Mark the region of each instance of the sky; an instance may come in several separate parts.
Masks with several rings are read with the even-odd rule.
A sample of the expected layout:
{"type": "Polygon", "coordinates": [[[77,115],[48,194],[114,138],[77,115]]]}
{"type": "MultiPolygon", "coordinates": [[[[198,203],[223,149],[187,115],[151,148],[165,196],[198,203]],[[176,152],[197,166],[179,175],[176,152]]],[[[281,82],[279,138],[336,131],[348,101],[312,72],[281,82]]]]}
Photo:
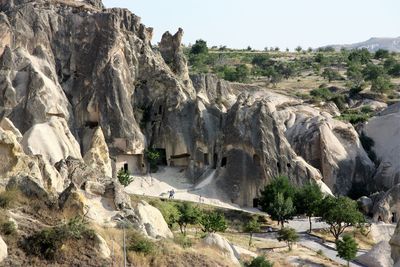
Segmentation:
{"type": "Polygon", "coordinates": [[[142,22],[148,27],[154,27],[155,33],[152,43],[157,44],[165,31],[176,32],[180,26],[185,32],[183,43],[192,44],[199,39],[206,40],[209,46],[216,46],[225,45],[231,48],[246,48],[250,46],[256,49],[263,49],[267,47],[276,47],[293,49],[299,45],[305,48],[312,47],[314,48],[331,44],[344,44],[364,41],[372,37],[400,37],[400,0],[258,0],[102,0],[106,7],[125,7],[142,18],[142,22]]]}

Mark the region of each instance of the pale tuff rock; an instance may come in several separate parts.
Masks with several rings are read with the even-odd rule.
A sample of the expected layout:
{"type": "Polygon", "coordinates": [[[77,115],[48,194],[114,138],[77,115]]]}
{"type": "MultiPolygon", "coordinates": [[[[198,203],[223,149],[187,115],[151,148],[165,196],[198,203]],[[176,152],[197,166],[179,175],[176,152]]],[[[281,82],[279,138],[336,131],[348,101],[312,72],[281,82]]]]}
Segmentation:
{"type": "Polygon", "coordinates": [[[108,147],[105,141],[103,133],[100,127],[93,130],[87,129],[85,136],[88,136],[84,143],[88,145],[88,149],[85,150],[83,159],[87,165],[95,169],[99,170],[106,176],[112,177],[112,170],[108,147]]]}
{"type": "Polygon", "coordinates": [[[8,249],[6,244],[0,235],[0,263],[4,261],[7,257],[8,256],[8,252],[7,248],[8,249]]]}
{"type": "Polygon", "coordinates": [[[150,237],[155,238],[172,238],[173,235],[167,224],[164,219],[160,211],[146,202],[142,200],[135,209],[139,222],[139,226],[143,233],[150,237]]]}
{"type": "Polygon", "coordinates": [[[18,142],[20,142],[22,139],[22,135],[19,130],[15,127],[11,120],[10,120],[7,118],[3,118],[0,123],[0,128],[1,128],[5,131],[11,131],[15,136],[18,142]]]}
{"type": "Polygon", "coordinates": [[[381,242],[375,245],[371,250],[364,254],[358,257],[357,258],[357,262],[359,262],[364,265],[370,267],[389,267],[393,266],[393,261],[391,258],[390,254],[391,249],[390,245],[388,241],[381,241],[381,242]]]}
{"type": "Polygon", "coordinates": [[[395,262],[395,266],[399,266],[400,264],[400,222],[398,222],[395,231],[392,237],[389,242],[391,247],[391,259],[392,257],[394,264],[395,262]]]}
{"type": "Polygon", "coordinates": [[[96,234],[96,237],[98,241],[97,247],[101,257],[108,259],[111,255],[111,251],[103,237],[98,234],[96,234]]]}
{"type": "Polygon", "coordinates": [[[387,190],[394,186],[400,182],[400,162],[399,158],[400,152],[400,103],[397,103],[390,106],[379,114],[379,115],[370,119],[364,127],[364,133],[374,141],[374,145],[372,148],[376,154],[379,165],[376,173],[374,179],[378,184],[387,190]]]}
{"type": "Polygon", "coordinates": [[[373,215],[373,219],[375,222],[382,221],[388,223],[397,222],[400,218],[400,204],[399,206],[400,200],[400,184],[397,184],[385,193],[382,197],[374,206],[372,211],[373,215]]]}
{"type": "Polygon", "coordinates": [[[237,266],[241,266],[238,259],[235,254],[235,251],[231,244],[223,237],[218,234],[214,233],[209,233],[204,239],[203,237],[202,243],[207,246],[210,246],[221,251],[223,254],[237,266]]]}
{"type": "Polygon", "coordinates": [[[64,119],[53,117],[48,122],[34,125],[29,131],[25,133],[22,141],[22,145],[26,154],[31,155],[41,155],[53,165],[63,159],[70,157],[79,159],[81,158],[79,145],[70,131],[66,122],[64,119]]]}

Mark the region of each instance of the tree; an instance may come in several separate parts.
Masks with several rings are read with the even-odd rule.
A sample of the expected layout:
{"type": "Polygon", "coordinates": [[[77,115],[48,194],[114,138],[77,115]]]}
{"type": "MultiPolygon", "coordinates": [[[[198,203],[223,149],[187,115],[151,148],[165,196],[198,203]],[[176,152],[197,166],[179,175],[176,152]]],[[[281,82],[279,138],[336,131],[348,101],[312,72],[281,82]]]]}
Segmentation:
{"type": "Polygon", "coordinates": [[[266,76],[268,77],[270,82],[275,86],[281,81],[283,77],[281,73],[277,71],[275,67],[273,66],[269,67],[268,67],[265,71],[266,76]]]}
{"type": "Polygon", "coordinates": [[[356,256],[358,250],[358,246],[354,238],[349,235],[344,235],[342,240],[338,240],[336,241],[336,245],[339,257],[347,261],[347,266],[349,266],[349,262],[357,257],[356,256]]]}
{"type": "Polygon", "coordinates": [[[249,244],[249,248],[252,244],[252,241],[253,235],[255,232],[259,232],[260,230],[261,225],[260,224],[256,218],[252,218],[244,227],[244,232],[246,232],[250,234],[249,244]]]}
{"type": "Polygon", "coordinates": [[[295,49],[296,51],[300,53],[302,51],[302,47],[301,46],[297,46],[295,49]]]}
{"type": "Polygon", "coordinates": [[[186,229],[188,224],[193,224],[191,225],[197,224],[200,218],[200,211],[198,208],[194,207],[189,203],[186,202],[178,206],[179,215],[177,221],[178,224],[180,228],[181,233],[186,236],[186,229]]]}
{"type": "Polygon", "coordinates": [[[292,250],[292,246],[294,242],[298,241],[299,237],[295,229],[287,227],[284,227],[278,231],[278,235],[277,237],[278,241],[283,241],[287,242],[287,244],[290,252],[292,250]]]}
{"type": "Polygon", "coordinates": [[[158,166],[157,165],[160,158],[160,153],[157,151],[153,149],[150,149],[145,151],[145,156],[147,159],[149,163],[150,168],[150,172],[157,172],[158,168],[158,166]]]}
{"type": "Polygon", "coordinates": [[[320,208],[320,213],[321,219],[327,223],[330,227],[329,231],[337,241],[341,235],[348,227],[352,226],[356,226],[361,223],[365,221],[363,214],[359,212],[356,201],[354,201],[347,197],[340,197],[336,198],[330,196],[325,198],[321,203],[320,208]]]}
{"type": "Polygon", "coordinates": [[[326,79],[330,82],[334,80],[341,80],[342,78],[342,77],[338,71],[331,68],[325,68],[322,74],[322,77],[326,79]]]}
{"type": "Polygon", "coordinates": [[[374,58],[377,59],[382,59],[387,58],[391,55],[389,55],[389,51],[384,49],[378,49],[375,53],[374,58]]]}
{"type": "Polygon", "coordinates": [[[387,75],[382,75],[373,80],[372,81],[371,87],[371,91],[377,92],[382,94],[391,91],[393,85],[390,80],[390,76],[389,78],[387,75]]]}
{"type": "Polygon", "coordinates": [[[271,183],[264,187],[264,189],[259,193],[261,193],[260,200],[260,204],[261,206],[263,211],[266,211],[269,207],[271,203],[273,203],[278,193],[282,193],[284,198],[289,198],[294,199],[295,195],[295,188],[290,184],[289,179],[285,176],[277,176],[279,177],[274,178],[271,183]]]}
{"type": "Polygon", "coordinates": [[[269,55],[267,54],[258,54],[254,56],[251,63],[256,66],[261,67],[259,68],[264,68],[270,65],[271,65],[271,59],[269,55]]]}
{"type": "Polygon", "coordinates": [[[312,216],[314,216],[318,213],[320,205],[322,201],[324,196],[318,184],[314,182],[310,182],[297,191],[296,196],[296,207],[297,213],[302,214],[306,214],[309,218],[309,224],[310,228],[309,231],[311,234],[312,228],[312,216]]]}
{"type": "Polygon", "coordinates": [[[251,261],[252,262],[245,265],[247,267],[273,267],[273,264],[268,261],[264,256],[259,256],[255,258],[251,261]]]}
{"type": "Polygon", "coordinates": [[[200,223],[202,227],[202,231],[208,233],[223,232],[228,228],[227,223],[224,216],[221,214],[217,212],[210,212],[203,215],[200,220],[200,223]]]}
{"type": "Polygon", "coordinates": [[[366,65],[362,72],[365,79],[365,80],[370,81],[377,79],[380,76],[385,74],[385,72],[382,66],[379,66],[372,63],[370,63],[366,65]]]}
{"type": "Polygon", "coordinates": [[[124,186],[126,187],[127,186],[133,181],[133,177],[131,177],[129,173],[123,169],[120,169],[117,174],[118,181],[124,186]]]}
{"type": "Polygon", "coordinates": [[[371,59],[371,55],[368,49],[364,48],[363,49],[359,49],[353,50],[348,54],[348,60],[351,62],[358,62],[362,64],[367,64],[371,59]]]}
{"type": "Polygon", "coordinates": [[[249,74],[250,76],[250,71],[246,64],[241,64],[237,66],[236,67],[236,81],[241,82],[246,82],[248,79],[249,74]]]}
{"type": "Polygon", "coordinates": [[[286,220],[292,219],[295,212],[295,207],[294,209],[292,198],[290,197],[286,198],[285,199],[283,194],[282,193],[278,193],[273,202],[269,206],[267,211],[270,215],[272,219],[278,221],[278,224],[281,224],[281,228],[284,228],[284,223],[288,221],[286,220]]]}
{"type": "Polygon", "coordinates": [[[196,42],[192,47],[190,53],[193,54],[197,55],[200,54],[207,54],[208,52],[207,42],[201,39],[200,39],[196,41],[196,42]]]}
{"type": "Polygon", "coordinates": [[[346,73],[347,78],[352,82],[352,88],[356,87],[360,87],[363,83],[363,76],[362,71],[361,64],[357,63],[352,63],[354,64],[349,64],[346,73]]]}

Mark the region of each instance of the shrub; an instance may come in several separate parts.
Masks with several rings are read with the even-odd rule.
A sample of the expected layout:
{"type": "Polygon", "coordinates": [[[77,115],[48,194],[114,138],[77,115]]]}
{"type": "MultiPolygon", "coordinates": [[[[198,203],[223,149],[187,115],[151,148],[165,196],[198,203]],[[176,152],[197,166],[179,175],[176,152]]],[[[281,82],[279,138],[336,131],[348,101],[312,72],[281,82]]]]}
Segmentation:
{"type": "Polygon", "coordinates": [[[349,261],[350,261],[356,258],[356,255],[358,250],[358,246],[356,242],[352,236],[348,235],[344,235],[342,240],[338,240],[336,241],[336,245],[338,253],[338,256],[347,261],[347,266],[349,266],[349,261]]]}
{"type": "Polygon", "coordinates": [[[182,234],[178,235],[177,234],[174,238],[174,242],[179,245],[183,248],[188,248],[192,246],[192,240],[186,236],[182,234]]]}
{"type": "Polygon", "coordinates": [[[0,226],[0,230],[2,234],[7,235],[11,235],[15,233],[16,233],[16,226],[14,222],[10,221],[5,221],[7,222],[3,222],[0,226]]]}
{"type": "Polygon", "coordinates": [[[158,199],[154,200],[151,200],[148,204],[152,205],[158,209],[159,209],[163,216],[169,227],[169,228],[173,228],[174,226],[177,222],[180,216],[180,214],[177,206],[174,202],[166,201],[161,201],[158,199]]]}
{"type": "Polygon", "coordinates": [[[149,149],[145,151],[145,155],[150,165],[150,172],[157,172],[158,168],[158,165],[157,165],[161,157],[160,153],[156,150],[152,149],[149,149]]]}
{"type": "Polygon", "coordinates": [[[391,78],[386,75],[382,75],[373,80],[372,81],[371,91],[377,92],[382,94],[390,92],[392,89],[393,85],[390,80],[390,79],[391,78]]]}
{"type": "Polygon", "coordinates": [[[273,263],[271,263],[263,256],[259,256],[255,258],[250,262],[244,266],[251,267],[273,267],[273,263]]]}
{"type": "Polygon", "coordinates": [[[152,253],[155,249],[155,245],[152,241],[148,239],[136,232],[132,232],[130,233],[129,233],[127,249],[130,251],[132,251],[145,254],[146,255],[152,253]]]}
{"type": "Polygon", "coordinates": [[[120,169],[118,172],[117,177],[119,181],[122,185],[126,187],[127,186],[133,181],[133,179],[128,172],[123,169],[120,169]]]}
{"type": "Polygon", "coordinates": [[[343,78],[338,71],[331,68],[327,68],[323,71],[322,76],[322,77],[326,79],[330,82],[334,80],[342,80],[343,78]]]}
{"type": "Polygon", "coordinates": [[[315,89],[310,92],[310,95],[318,99],[327,100],[328,100],[333,96],[332,92],[328,89],[324,87],[322,88],[315,89]]]}
{"type": "Polygon", "coordinates": [[[216,212],[210,212],[203,215],[200,220],[200,223],[202,227],[202,231],[206,233],[224,232],[227,228],[227,223],[224,216],[220,213],[216,212]]]}
{"type": "Polygon", "coordinates": [[[191,54],[204,54],[208,53],[208,51],[207,42],[201,39],[200,39],[195,42],[195,43],[192,47],[190,51],[191,54]]]}
{"type": "Polygon", "coordinates": [[[95,240],[95,233],[92,229],[88,228],[86,222],[77,217],[72,219],[66,223],[59,226],[46,229],[35,233],[26,239],[23,247],[26,252],[32,255],[42,257],[47,260],[55,260],[56,256],[59,252],[63,244],[68,240],[88,239],[95,240]]]}
{"type": "Polygon", "coordinates": [[[284,241],[287,243],[289,250],[292,250],[292,244],[298,240],[299,238],[299,237],[295,229],[287,227],[285,227],[278,231],[278,235],[277,237],[278,241],[284,241]]]}

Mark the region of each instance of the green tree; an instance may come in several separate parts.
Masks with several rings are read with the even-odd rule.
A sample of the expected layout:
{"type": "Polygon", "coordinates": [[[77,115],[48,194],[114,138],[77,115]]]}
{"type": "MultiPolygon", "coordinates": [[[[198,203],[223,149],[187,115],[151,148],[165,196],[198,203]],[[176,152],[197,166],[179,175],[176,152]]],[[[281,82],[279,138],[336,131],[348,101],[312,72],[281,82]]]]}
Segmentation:
{"type": "Polygon", "coordinates": [[[389,76],[387,75],[381,75],[383,76],[378,76],[376,79],[372,80],[371,85],[371,91],[377,92],[382,94],[390,92],[393,86],[393,84],[392,84],[389,76]]]}
{"type": "Polygon", "coordinates": [[[261,189],[260,204],[261,206],[263,211],[265,211],[269,208],[270,204],[274,202],[276,197],[278,193],[282,193],[284,198],[289,198],[294,199],[295,195],[295,189],[290,183],[288,177],[284,176],[278,176],[272,180],[270,184],[266,185],[262,191],[261,189]]]}
{"type": "Polygon", "coordinates": [[[322,74],[322,77],[326,79],[330,82],[334,80],[339,80],[343,79],[339,72],[337,70],[330,68],[325,68],[322,74]]]}
{"type": "Polygon", "coordinates": [[[292,247],[293,243],[297,242],[299,238],[299,237],[295,229],[287,227],[284,227],[278,231],[278,235],[277,237],[278,241],[285,241],[287,244],[290,252],[292,249],[292,247]]]}
{"type": "Polygon", "coordinates": [[[181,233],[186,236],[186,229],[188,224],[192,224],[193,225],[198,223],[200,218],[200,210],[189,203],[186,202],[178,206],[179,215],[177,221],[178,224],[180,228],[181,233]]]}
{"type": "Polygon", "coordinates": [[[250,71],[246,64],[241,64],[237,66],[236,67],[236,81],[241,82],[247,82],[250,74],[250,71]]]}
{"type": "Polygon", "coordinates": [[[370,81],[374,80],[381,76],[385,74],[385,72],[382,66],[376,65],[372,63],[370,63],[366,65],[362,72],[365,79],[365,80],[370,81]]]}
{"type": "Polygon", "coordinates": [[[360,49],[352,50],[348,55],[348,61],[353,62],[358,62],[362,64],[367,64],[371,59],[371,55],[368,49],[362,48],[364,49],[360,49]]]}
{"type": "Polygon", "coordinates": [[[261,67],[259,68],[264,68],[270,65],[271,65],[271,59],[269,55],[264,53],[265,54],[258,54],[254,56],[251,63],[256,66],[261,67]]]}
{"type": "Polygon", "coordinates": [[[259,232],[261,226],[257,219],[258,218],[253,218],[246,224],[245,224],[244,228],[244,232],[246,232],[250,234],[249,244],[249,248],[252,244],[252,241],[253,235],[255,232],[259,232]]]}
{"type": "Polygon", "coordinates": [[[297,213],[307,215],[309,219],[309,227],[310,225],[309,231],[311,234],[312,228],[312,216],[318,215],[319,208],[324,196],[319,186],[316,182],[310,182],[297,191],[296,196],[296,209],[297,213]]]}
{"type": "Polygon", "coordinates": [[[382,49],[380,49],[376,51],[374,57],[376,59],[381,59],[388,58],[390,55],[388,50],[382,49]]]}
{"type": "Polygon", "coordinates": [[[273,267],[273,264],[268,261],[264,256],[259,256],[255,258],[252,261],[244,266],[248,267],[273,267]]]}
{"type": "Polygon", "coordinates": [[[120,169],[117,174],[118,181],[124,186],[126,187],[127,186],[133,181],[133,177],[131,177],[129,173],[123,169],[120,169]]]}
{"type": "Polygon", "coordinates": [[[270,66],[272,67],[268,67],[265,71],[266,76],[268,77],[270,82],[275,86],[281,81],[282,81],[283,76],[282,75],[280,72],[278,72],[274,66],[270,66]]]}
{"type": "Polygon", "coordinates": [[[357,202],[352,200],[347,197],[339,197],[337,198],[328,196],[321,202],[320,209],[320,213],[321,219],[327,223],[330,227],[329,230],[335,239],[337,241],[346,229],[351,226],[356,226],[361,223],[365,221],[363,214],[358,210],[357,202]]]}
{"type": "Polygon", "coordinates": [[[347,261],[347,265],[348,267],[350,261],[355,259],[357,254],[358,248],[358,246],[356,242],[352,236],[348,235],[344,235],[342,240],[338,240],[336,241],[336,245],[338,253],[338,256],[347,261]]]}
{"type": "Polygon", "coordinates": [[[193,54],[197,55],[200,54],[207,54],[208,52],[207,42],[201,39],[200,39],[195,42],[195,43],[191,48],[190,53],[193,54]]]}
{"type": "Polygon", "coordinates": [[[285,198],[283,194],[284,193],[278,193],[273,201],[268,208],[267,212],[271,217],[274,220],[278,221],[282,229],[284,226],[284,224],[287,220],[292,219],[295,212],[295,208],[291,197],[285,198]]]}
{"type": "Polygon", "coordinates": [[[145,151],[145,156],[147,159],[149,163],[150,167],[150,172],[157,172],[158,168],[158,162],[160,159],[160,153],[157,151],[153,149],[149,149],[145,151]]]}
{"type": "Polygon", "coordinates": [[[228,226],[225,218],[221,213],[215,212],[210,212],[201,216],[200,223],[202,227],[202,231],[207,233],[224,232],[227,228],[228,226]]]}
{"type": "Polygon", "coordinates": [[[299,53],[302,51],[302,47],[300,46],[298,46],[294,49],[299,53]]]}
{"type": "Polygon", "coordinates": [[[353,85],[352,87],[359,87],[362,85],[364,78],[362,72],[362,68],[360,64],[358,63],[349,64],[346,73],[347,78],[351,81],[353,85]]]}

